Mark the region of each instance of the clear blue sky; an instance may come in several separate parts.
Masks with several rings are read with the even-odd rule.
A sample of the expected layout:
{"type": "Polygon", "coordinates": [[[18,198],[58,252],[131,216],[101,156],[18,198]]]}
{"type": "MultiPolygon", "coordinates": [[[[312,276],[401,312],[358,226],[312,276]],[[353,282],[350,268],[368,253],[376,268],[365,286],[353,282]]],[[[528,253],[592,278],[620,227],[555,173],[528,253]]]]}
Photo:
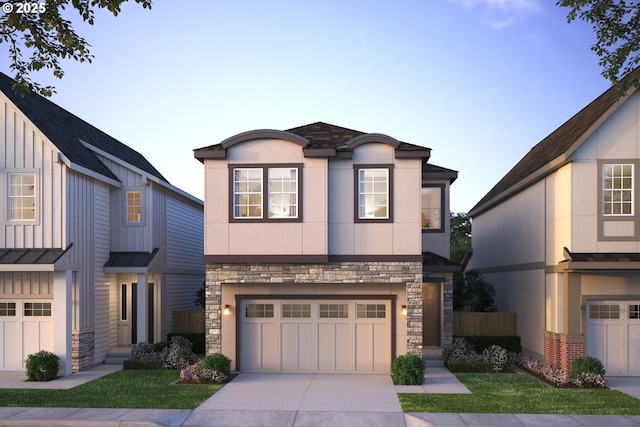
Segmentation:
{"type": "Polygon", "coordinates": [[[65,76],[61,81],[44,75],[40,80],[57,86],[53,101],[145,155],[172,184],[202,199],[203,195],[203,167],[193,156],[192,150],[219,142],[237,133],[260,128],[285,129],[320,121],[366,132],[382,133],[407,142],[432,148],[432,164],[460,171],[452,190],[451,211],[466,212],[532,147],[609,87],[590,47],[596,41],[591,27],[583,22],[566,23],[566,10],[555,6],[555,0],[222,0],[178,1],[156,0],[151,11],[134,3],[125,5],[117,19],[99,12],[94,27],[79,23],[76,28],[92,46],[93,64],[65,63],[65,76]]]}

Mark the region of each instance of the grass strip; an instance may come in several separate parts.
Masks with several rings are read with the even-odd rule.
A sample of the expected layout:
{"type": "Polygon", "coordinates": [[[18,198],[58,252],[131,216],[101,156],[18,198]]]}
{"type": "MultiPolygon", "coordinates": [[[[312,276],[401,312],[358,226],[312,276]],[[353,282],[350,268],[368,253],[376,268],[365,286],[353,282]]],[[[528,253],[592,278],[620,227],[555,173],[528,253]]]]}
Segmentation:
{"type": "Polygon", "coordinates": [[[505,374],[466,374],[456,374],[456,376],[473,394],[434,394],[400,393],[399,398],[403,411],[408,412],[480,413],[541,414],[625,415],[640,415],[640,400],[612,389],[594,388],[579,388],[556,389],[535,380],[525,373],[505,374]]]}
{"type": "Polygon", "coordinates": [[[179,371],[140,371],[126,370],[113,373],[68,390],[22,389],[0,389],[0,407],[60,407],[83,408],[135,408],[158,409],[194,409],[223,386],[221,385],[172,385],[171,383],[179,379],[179,371]]]}

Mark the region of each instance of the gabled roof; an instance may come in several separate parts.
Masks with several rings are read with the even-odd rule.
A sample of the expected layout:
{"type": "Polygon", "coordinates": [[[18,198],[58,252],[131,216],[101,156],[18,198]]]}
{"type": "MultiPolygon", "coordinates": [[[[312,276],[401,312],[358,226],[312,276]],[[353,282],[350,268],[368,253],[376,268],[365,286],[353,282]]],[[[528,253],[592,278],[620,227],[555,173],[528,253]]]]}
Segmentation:
{"type": "Polygon", "coordinates": [[[563,270],[640,270],[640,253],[575,253],[564,247],[564,255],[565,259],[558,264],[563,270]]]}
{"type": "MultiPolygon", "coordinates": [[[[637,89],[632,88],[625,97],[620,97],[616,88],[612,86],[597,98],[531,149],[469,212],[470,217],[479,214],[487,210],[571,161],[571,156],[576,150],[624,101],[631,94],[637,89]]],[[[640,69],[636,69],[633,74],[640,74],[640,69]]]]}
{"type": "Polygon", "coordinates": [[[12,90],[13,79],[0,72],[0,89],[28,118],[63,154],[71,163],[81,166],[89,170],[115,180],[119,180],[98,158],[94,153],[81,142],[81,140],[163,181],[169,183],[141,154],[43,97],[35,93],[28,93],[22,96],[12,90]]]}
{"type": "Polygon", "coordinates": [[[194,156],[201,161],[208,159],[226,159],[226,149],[237,143],[253,139],[278,137],[303,144],[306,157],[349,157],[353,149],[361,144],[369,142],[382,142],[394,146],[396,151],[396,157],[409,158],[418,158],[429,159],[431,149],[424,147],[400,141],[385,135],[373,133],[367,133],[321,122],[314,123],[282,131],[265,129],[246,132],[232,137],[218,144],[194,150],[194,156]]]}
{"type": "Polygon", "coordinates": [[[423,165],[422,172],[422,179],[449,179],[451,184],[456,180],[458,176],[458,172],[454,170],[427,163],[423,165]]]}

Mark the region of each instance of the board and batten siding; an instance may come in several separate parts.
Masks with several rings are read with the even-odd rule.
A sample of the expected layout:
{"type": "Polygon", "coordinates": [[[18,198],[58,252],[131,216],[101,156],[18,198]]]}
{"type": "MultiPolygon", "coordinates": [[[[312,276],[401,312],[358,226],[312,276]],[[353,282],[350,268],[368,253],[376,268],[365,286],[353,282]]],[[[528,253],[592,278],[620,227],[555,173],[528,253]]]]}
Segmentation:
{"type": "Polygon", "coordinates": [[[30,121],[0,92],[0,127],[3,131],[0,136],[0,198],[7,201],[7,171],[36,172],[38,189],[38,219],[32,224],[10,224],[7,219],[6,203],[0,215],[0,246],[6,248],[65,248],[63,219],[64,215],[63,196],[66,167],[57,161],[58,151],[30,121]]]}
{"type": "Polygon", "coordinates": [[[0,275],[0,294],[2,298],[53,298],[53,277],[51,272],[2,272],[0,275]]]}

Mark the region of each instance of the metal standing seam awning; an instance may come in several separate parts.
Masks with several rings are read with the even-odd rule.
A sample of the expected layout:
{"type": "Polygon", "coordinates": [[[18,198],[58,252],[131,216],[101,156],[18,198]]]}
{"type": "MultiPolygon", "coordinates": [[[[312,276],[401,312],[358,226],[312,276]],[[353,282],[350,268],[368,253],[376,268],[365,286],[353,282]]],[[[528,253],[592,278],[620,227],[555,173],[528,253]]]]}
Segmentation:
{"type": "Polygon", "coordinates": [[[111,252],[108,260],[104,266],[104,271],[107,273],[147,273],[150,265],[159,251],[159,248],[155,248],[152,252],[137,251],[117,252],[111,252]]]}
{"type": "Polygon", "coordinates": [[[68,269],[68,265],[62,265],[62,259],[72,246],[70,244],[66,249],[50,248],[32,248],[16,249],[0,248],[0,272],[33,271],[59,271],[68,269]]]}

